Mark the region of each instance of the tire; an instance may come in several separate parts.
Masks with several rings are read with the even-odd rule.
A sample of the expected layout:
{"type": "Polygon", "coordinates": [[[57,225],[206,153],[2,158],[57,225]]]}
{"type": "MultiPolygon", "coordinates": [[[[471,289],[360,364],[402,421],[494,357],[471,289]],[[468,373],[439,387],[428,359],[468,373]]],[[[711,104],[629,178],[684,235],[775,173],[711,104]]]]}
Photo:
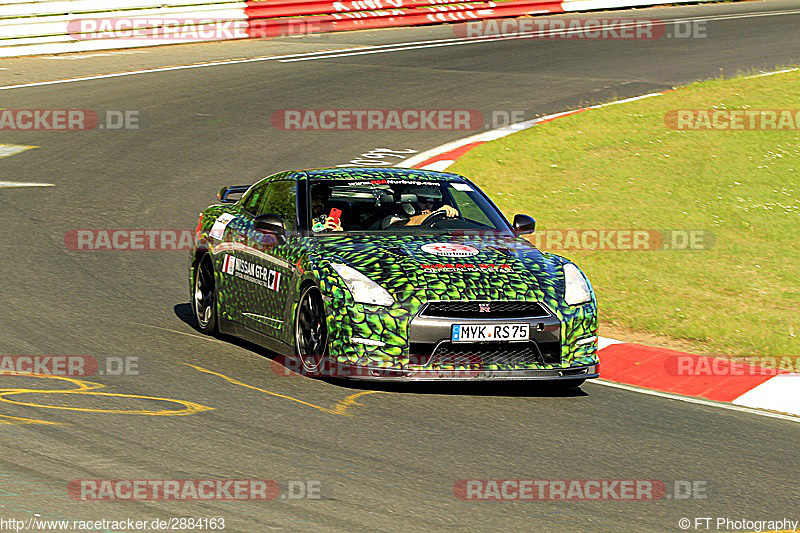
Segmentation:
{"type": "Polygon", "coordinates": [[[202,255],[196,266],[195,271],[194,288],[192,300],[192,308],[197,324],[198,329],[203,333],[209,335],[216,335],[219,333],[217,316],[217,302],[215,282],[215,276],[213,260],[209,253],[202,255]]]}
{"type": "Polygon", "coordinates": [[[320,291],[315,285],[309,285],[302,291],[297,307],[294,324],[295,334],[295,355],[301,361],[303,375],[318,376],[323,375],[326,369],[328,353],[328,336],[324,305],[320,291]]]}

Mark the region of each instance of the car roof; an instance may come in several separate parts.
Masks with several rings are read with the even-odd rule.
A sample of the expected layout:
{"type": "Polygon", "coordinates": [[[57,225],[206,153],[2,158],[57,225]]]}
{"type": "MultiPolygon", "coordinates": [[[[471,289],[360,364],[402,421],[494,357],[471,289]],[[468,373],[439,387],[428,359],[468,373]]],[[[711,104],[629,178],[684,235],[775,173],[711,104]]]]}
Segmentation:
{"type": "Polygon", "coordinates": [[[311,180],[324,179],[349,181],[358,180],[389,179],[400,179],[424,181],[465,181],[464,177],[453,173],[414,169],[383,167],[337,167],[294,171],[288,176],[283,175],[283,179],[289,179],[300,180],[307,179],[311,180]]]}

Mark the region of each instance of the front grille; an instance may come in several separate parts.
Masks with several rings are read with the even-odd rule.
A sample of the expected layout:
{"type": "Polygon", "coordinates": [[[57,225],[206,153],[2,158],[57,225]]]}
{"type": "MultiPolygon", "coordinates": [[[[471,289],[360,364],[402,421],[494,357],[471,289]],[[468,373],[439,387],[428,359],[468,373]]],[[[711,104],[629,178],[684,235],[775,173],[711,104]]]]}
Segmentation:
{"type": "Polygon", "coordinates": [[[419,316],[430,317],[453,318],[519,318],[530,317],[543,318],[551,315],[539,302],[526,301],[438,301],[428,303],[419,316]]]}
{"type": "Polygon", "coordinates": [[[502,342],[472,343],[461,343],[443,342],[435,346],[424,343],[411,343],[410,352],[414,361],[421,366],[458,365],[466,365],[484,367],[491,365],[543,364],[555,364],[560,362],[560,344],[556,342],[541,343],[531,342],[508,343],[502,342]]]}

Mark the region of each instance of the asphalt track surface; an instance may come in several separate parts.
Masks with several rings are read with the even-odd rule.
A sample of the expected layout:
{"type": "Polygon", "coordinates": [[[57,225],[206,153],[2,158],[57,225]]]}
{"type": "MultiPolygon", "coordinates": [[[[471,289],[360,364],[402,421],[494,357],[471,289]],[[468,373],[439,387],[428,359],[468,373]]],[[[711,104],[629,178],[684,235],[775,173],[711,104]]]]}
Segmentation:
{"type": "MultiPolygon", "coordinates": [[[[199,211],[222,185],[244,183],[282,169],[342,164],[374,148],[424,150],[467,134],[463,132],[281,132],[269,125],[271,112],[285,108],[448,108],[525,111],[529,117],[664,89],[699,79],[795,64],[800,60],[800,13],[708,21],[706,38],[645,41],[511,40],[292,62],[265,60],[0,91],[1,108],[141,109],[148,126],[138,131],[3,132],[0,143],[39,146],[0,161],[0,181],[53,183],[55,187],[0,189],[3,298],[0,308],[0,353],[15,355],[80,355],[139,358],[140,375],[91,377],[108,395],[57,392],[81,386],[61,380],[0,376],[0,389],[26,389],[25,394],[0,393],[0,517],[84,519],[198,517],[226,517],[226,530],[477,529],[635,531],[676,531],[680,517],[797,518],[800,426],[794,422],[677,401],[591,384],[572,395],[552,395],[531,386],[379,387],[365,387],[279,376],[272,369],[270,354],[253,346],[203,337],[191,327],[185,252],[76,252],[65,248],[64,233],[75,228],[193,228],[199,211]],[[467,478],[600,479],[696,480],[707,482],[707,498],[648,502],[463,502],[453,496],[453,483],[467,478]],[[181,479],[236,478],[319,481],[321,499],[262,502],[79,502],[67,497],[67,482],[86,479],[181,479]],[[181,416],[153,413],[187,408],[176,400],[213,408],[181,416]],[[201,371],[185,363],[215,371],[236,381],[201,371]]],[[[129,53],[7,60],[0,63],[0,86],[223,59],[248,58],[454,37],[447,26],[272,40],[180,46],[129,53]]],[[[777,1],[618,11],[613,16],[663,18],[696,17],[798,10],[798,2],[777,1]]]]}

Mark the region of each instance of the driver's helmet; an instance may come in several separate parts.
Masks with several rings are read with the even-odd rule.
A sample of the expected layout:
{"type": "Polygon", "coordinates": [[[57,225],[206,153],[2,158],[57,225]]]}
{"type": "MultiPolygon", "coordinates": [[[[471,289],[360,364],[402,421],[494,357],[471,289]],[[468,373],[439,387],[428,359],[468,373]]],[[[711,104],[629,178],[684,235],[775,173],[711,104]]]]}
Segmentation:
{"type": "Polygon", "coordinates": [[[421,203],[429,202],[434,203],[440,203],[442,200],[442,194],[440,189],[437,185],[425,186],[416,185],[408,188],[405,192],[415,194],[417,197],[417,201],[421,203]]]}

